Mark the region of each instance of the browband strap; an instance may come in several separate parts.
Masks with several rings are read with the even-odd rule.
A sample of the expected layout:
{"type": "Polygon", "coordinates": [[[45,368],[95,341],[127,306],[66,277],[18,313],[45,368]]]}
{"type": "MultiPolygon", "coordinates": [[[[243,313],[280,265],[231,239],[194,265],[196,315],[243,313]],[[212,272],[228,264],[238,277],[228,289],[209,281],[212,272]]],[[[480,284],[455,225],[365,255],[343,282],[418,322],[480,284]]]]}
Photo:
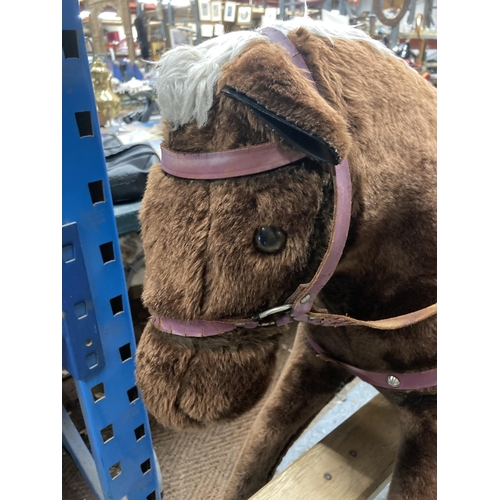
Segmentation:
{"type": "Polygon", "coordinates": [[[208,180],[230,178],[256,174],[275,169],[307,157],[303,152],[295,150],[286,151],[279,148],[272,142],[244,148],[220,152],[192,154],[176,152],[162,148],[161,168],[170,175],[183,178],[200,180],[204,178],[208,180]]]}

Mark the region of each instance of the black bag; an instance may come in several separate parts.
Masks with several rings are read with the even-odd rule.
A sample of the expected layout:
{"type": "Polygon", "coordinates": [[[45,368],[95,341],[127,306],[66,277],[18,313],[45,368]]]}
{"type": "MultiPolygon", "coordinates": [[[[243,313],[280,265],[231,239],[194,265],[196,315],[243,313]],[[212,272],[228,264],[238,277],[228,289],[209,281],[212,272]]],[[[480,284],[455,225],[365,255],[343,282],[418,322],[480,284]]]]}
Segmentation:
{"type": "Polygon", "coordinates": [[[141,200],[145,190],[147,177],[149,173],[151,166],[161,162],[153,147],[147,143],[143,143],[128,145],[124,145],[109,138],[105,140],[103,136],[103,143],[107,169],[110,185],[113,204],[129,203],[141,200]]]}

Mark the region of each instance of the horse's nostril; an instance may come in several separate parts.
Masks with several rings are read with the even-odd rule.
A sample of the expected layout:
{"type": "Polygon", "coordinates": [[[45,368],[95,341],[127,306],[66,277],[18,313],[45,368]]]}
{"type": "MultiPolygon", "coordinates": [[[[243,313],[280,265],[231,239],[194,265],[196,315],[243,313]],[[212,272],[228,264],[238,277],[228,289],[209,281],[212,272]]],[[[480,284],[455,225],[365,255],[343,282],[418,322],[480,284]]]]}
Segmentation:
{"type": "Polygon", "coordinates": [[[275,254],[282,250],[286,244],[287,236],[282,230],[273,226],[262,226],[255,231],[253,241],[257,250],[263,253],[270,254],[275,254]]]}

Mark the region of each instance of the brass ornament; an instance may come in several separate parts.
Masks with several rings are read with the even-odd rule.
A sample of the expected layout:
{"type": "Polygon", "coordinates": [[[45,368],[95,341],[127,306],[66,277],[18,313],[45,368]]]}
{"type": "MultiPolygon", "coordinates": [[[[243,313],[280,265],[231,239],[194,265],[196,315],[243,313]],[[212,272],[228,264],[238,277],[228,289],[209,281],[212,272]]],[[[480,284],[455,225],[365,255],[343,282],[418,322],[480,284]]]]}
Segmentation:
{"type": "Polygon", "coordinates": [[[111,80],[112,73],[107,68],[106,64],[99,58],[95,58],[90,70],[97,108],[107,121],[109,121],[116,117],[120,109],[120,100],[113,90],[111,80]]]}

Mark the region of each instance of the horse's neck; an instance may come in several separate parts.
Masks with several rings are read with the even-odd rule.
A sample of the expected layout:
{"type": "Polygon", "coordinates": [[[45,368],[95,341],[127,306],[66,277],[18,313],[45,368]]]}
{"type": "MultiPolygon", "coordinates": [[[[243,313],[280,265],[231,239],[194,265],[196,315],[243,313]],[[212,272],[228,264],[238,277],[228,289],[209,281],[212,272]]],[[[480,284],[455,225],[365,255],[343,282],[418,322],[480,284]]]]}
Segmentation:
{"type": "Polygon", "coordinates": [[[292,40],[304,57],[322,96],[345,120],[353,143],[348,154],[353,186],[353,211],[350,235],[344,256],[329,286],[331,299],[336,301],[335,279],[343,275],[348,283],[350,301],[345,305],[353,315],[357,311],[367,319],[380,319],[379,314],[405,313],[429,305],[435,298],[436,206],[436,90],[401,60],[389,56],[375,57],[375,49],[368,44],[337,39],[332,43],[316,37],[292,35],[292,40]],[[363,304],[373,304],[365,311],[363,304]]]}

